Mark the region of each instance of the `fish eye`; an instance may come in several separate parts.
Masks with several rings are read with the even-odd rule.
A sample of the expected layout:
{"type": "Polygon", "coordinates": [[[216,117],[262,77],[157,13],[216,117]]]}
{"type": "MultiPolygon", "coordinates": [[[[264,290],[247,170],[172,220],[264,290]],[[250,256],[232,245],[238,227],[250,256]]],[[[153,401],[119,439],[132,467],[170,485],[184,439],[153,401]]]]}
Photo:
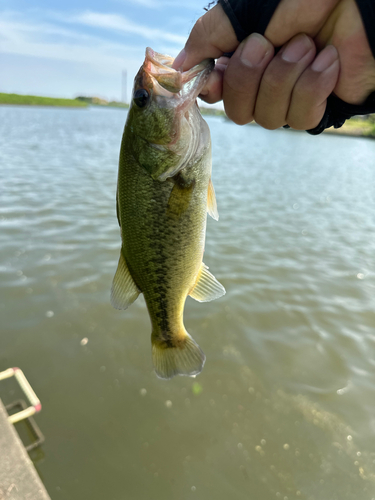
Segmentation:
{"type": "Polygon", "coordinates": [[[140,88],[142,89],[138,89],[134,94],[134,95],[133,99],[136,105],[141,108],[145,106],[147,104],[149,97],[149,96],[148,92],[144,89],[140,88]]]}

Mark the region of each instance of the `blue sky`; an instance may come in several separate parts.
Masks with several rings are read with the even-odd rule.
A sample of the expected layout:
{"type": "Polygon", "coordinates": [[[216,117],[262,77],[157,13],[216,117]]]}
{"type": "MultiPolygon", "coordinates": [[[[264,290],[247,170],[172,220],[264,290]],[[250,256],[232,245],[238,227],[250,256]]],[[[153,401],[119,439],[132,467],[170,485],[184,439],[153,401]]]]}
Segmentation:
{"type": "Polygon", "coordinates": [[[128,75],[128,100],[130,96],[133,79],[143,61],[145,49],[149,45],[156,51],[175,56],[183,46],[194,23],[204,12],[203,7],[209,3],[202,0],[179,1],[175,0],[74,0],[55,1],[41,0],[33,2],[25,0],[0,0],[0,92],[6,92],[63,97],[74,97],[78,95],[92,95],[119,100],[121,96],[121,72],[126,68],[128,75]]]}

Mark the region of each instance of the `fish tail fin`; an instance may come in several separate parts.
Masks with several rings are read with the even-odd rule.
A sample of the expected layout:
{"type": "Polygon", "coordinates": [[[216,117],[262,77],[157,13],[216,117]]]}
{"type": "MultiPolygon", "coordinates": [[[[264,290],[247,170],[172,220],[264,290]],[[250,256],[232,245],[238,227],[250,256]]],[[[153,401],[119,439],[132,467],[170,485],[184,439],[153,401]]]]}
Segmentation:
{"type": "Polygon", "coordinates": [[[169,379],[177,375],[182,375],[194,377],[202,371],[206,358],[203,352],[195,341],[186,331],[182,326],[182,330],[176,334],[161,332],[152,332],[152,355],[155,371],[158,377],[162,379],[169,379]]]}

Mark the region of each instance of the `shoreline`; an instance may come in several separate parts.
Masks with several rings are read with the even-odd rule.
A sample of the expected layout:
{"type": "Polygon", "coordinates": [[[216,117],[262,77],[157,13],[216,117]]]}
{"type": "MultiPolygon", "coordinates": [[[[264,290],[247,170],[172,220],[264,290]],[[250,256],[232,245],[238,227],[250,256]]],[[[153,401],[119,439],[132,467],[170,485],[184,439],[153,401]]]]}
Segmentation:
{"type": "MultiPolygon", "coordinates": [[[[96,107],[105,108],[128,109],[129,105],[125,103],[116,101],[109,101],[95,97],[89,97],[79,96],[74,99],[46,97],[30,95],[0,93],[0,106],[9,106],[7,105],[22,106],[55,107],[77,109],[87,109],[92,106],[96,107]]],[[[322,133],[329,133],[327,134],[355,137],[361,137],[375,139],[375,120],[365,119],[357,117],[353,117],[346,122],[341,128],[337,129],[331,128],[327,129],[322,133]]],[[[220,116],[228,119],[223,110],[201,106],[199,107],[203,116],[220,116]]],[[[299,130],[287,129],[294,132],[303,132],[299,130]]],[[[254,121],[248,125],[257,125],[254,121]]]]}
{"type": "Polygon", "coordinates": [[[45,97],[30,95],[9,94],[5,93],[0,93],[0,105],[14,105],[45,106],[52,107],[50,106],[67,107],[74,107],[78,108],[87,107],[87,104],[74,99],[58,98],[45,97]]]}
{"type": "MultiPolygon", "coordinates": [[[[353,137],[358,137],[375,140],[375,123],[364,119],[354,117],[347,120],[345,124],[340,128],[336,129],[333,127],[328,128],[321,133],[325,134],[336,135],[340,136],[353,137]]],[[[276,130],[284,130],[285,132],[302,133],[306,133],[306,130],[299,130],[291,128],[286,129],[280,128],[276,130]]],[[[260,126],[255,122],[253,121],[246,125],[256,126],[260,126]]],[[[229,120],[228,118],[225,119],[229,120]]]]}
{"type": "Polygon", "coordinates": [[[127,109],[129,106],[125,103],[114,101],[109,102],[99,98],[93,97],[84,97],[80,96],[73,99],[63,98],[45,97],[41,96],[16,94],[0,93],[0,105],[30,106],[51,107],[80,108],[88,108],[89,106],[93,106],[117,108],[123,108],[127,109]]]}

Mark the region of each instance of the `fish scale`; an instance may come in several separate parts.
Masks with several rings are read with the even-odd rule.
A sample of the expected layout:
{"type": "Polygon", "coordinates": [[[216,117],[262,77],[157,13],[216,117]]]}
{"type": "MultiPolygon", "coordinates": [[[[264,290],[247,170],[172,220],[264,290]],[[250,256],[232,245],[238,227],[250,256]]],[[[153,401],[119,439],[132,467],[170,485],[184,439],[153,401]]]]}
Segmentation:
{"type": "Polygon", "coordinates": [[[152,180],[134,160],[120,163],[119,179],[125,179],[119,182],[119,193],[123,193],[119,199],[122,218],[125,222],[122,227],[124,256],[129,266],[133,278],[139,289],[143,292],[152,320],[160,327],[157,322],[157,316],[160,311],[168,311],[170,328],[179,323],[183,306],[187,295],[194,284],[200,265],[192,256],[203,254],[206,207],[197,199],[207,192],[210,172],[203,177],[199,162],[192,169],[191,176],[198,177],[192,200],[184,214],[178,218],[170,215],[168,204],[174,188],[173,180],[162,183],[152,180]],[[146,200],[154,200],[154,203],[148,202],[139,203],[139,199],[146,200]],[[132,177],[134,182],[127,182],[132,177]],[[137,207],[136,213],[133,206],[137,207]]]}

